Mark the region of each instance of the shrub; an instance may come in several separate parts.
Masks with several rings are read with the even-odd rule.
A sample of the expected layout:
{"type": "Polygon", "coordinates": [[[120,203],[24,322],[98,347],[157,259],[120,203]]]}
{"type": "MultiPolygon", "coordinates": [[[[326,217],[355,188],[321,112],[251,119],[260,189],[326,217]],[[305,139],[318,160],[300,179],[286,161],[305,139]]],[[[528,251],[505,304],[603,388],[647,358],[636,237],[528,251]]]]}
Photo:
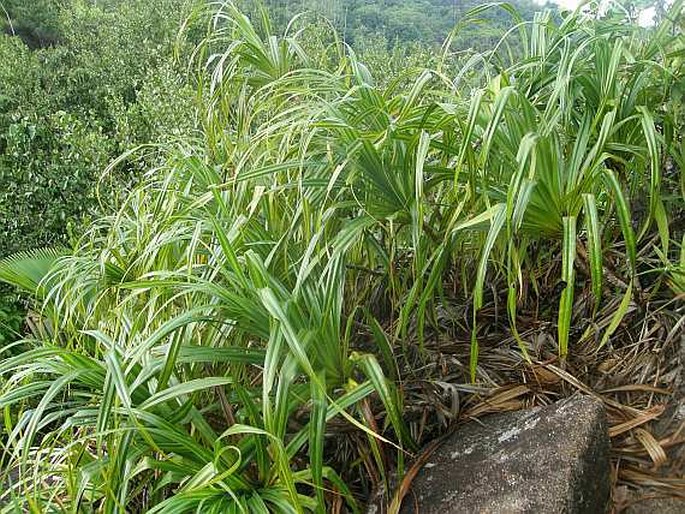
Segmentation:
{"type": "MultiPolygon", "coordinates": [[[[16,31],[21,27],[34,27],[28,32],[22,28],[19,34],[29,47],[19,37],[1,36],[0,48],[0,178],[0,257],[38,246],[70,244],[70,236],[79,236],[83,223],[111,205],[111,200],[138,180],[141,166],[130,165],[101,181],[102,172],[111,160],[138,145],[158,142],[189,133],[194,125],[194,99],[187,89],[187,78],[173,56],[176,50],[175,38],[179,21],[190,4],[179,0],[92,3],[74,0],[66,3],[48,2],[31,4],[11,2],[6,6],[16,31]]],[[[17,305],[12,294],[4,293],[0,295],[1,311],[15,313],[17,305]]],[[[15,333],[16,321],[12,313],[11,332],[15,333]]],[[[0,326],[9,322],[0,314],[0,326]]]]}

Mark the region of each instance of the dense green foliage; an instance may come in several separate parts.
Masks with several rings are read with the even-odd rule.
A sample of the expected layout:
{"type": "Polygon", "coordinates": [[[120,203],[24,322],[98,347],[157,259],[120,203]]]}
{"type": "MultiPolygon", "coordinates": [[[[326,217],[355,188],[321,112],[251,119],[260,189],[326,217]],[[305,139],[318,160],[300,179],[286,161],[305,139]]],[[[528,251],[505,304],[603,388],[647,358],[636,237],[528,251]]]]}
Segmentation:
{"type": "MultiPolygon", "coordinates": [[[[578,344],[600,347],[610,343],[630,305],[682,295],[684,173],[681,1],[657,28],[643,31],[614,12],[607,16],[538,14],[531,23],[505,10],[518,24],[495,49],[466,56],[449,45],[431,59],[387,47],[368,53],[377,63],[365,64],[334,30],[321,25],[275,34],[267,20],[246,17],[231,3],[215,8],[207,35],[189,58],[198,91],[177,90],[160,105],[145,88],[177,81],[174,69],[144,79],[129,103],[103,102],[102,129],[83,124],[78,107],[49,117],[77,154],[96,166],[115,153],[184,121],[185,103],[197,98],[199,131],[164,139],[154,160],[141,151],[126,154],[109,167],[107,177],[137,165],[148,171],[121,199],[116,210],[91,221],[72,249],[22,252],[0,261],[0,279],[33,294],[38,304],[27,339],[2,349],[0,406],[3,410],[1,498],[23,512],[355,512],[373,488],[389,491],[406,470],[406,457],[431,436],[423,419],[407,415],[403,377],[420,373],[425,344],[451,330],[467,338],[462,383],[485,380],[478,361],[483,308],[489,301],[501,306],[522,360],[556,354],[562,363],[578,344]],[[517,330],[523,316],[555,325],[556,336],[539,344],[517,330]],[[467,316],[445,323],[445,311],[462,306],[467,316]]],[[[40,58],[14,41],[13,59],[40,58]]],[[[387,498],[396,513],[399,499],[387,498]]]]}
{"type": "MultiPolygon", "coordinates": [[[[390,0],[267,0],[263,2],[281,24],[285,24],[294,16],[302,12],[317,12],[329,19],[340,32],[342,37],[356,48],[365,44],[367,39],[381,36],[389,43],[399,42],[403,44],[414,42],[441,44],[459,22],[463,20],[467,13],[484,3],[474,0],[390,0]]],[[[472,24],[462,28],[461,48],[472,46],[486,49],[496,44],[504,31],[511,27],[511,18],[504,10],[490,10],[481,17],[486,23],[472,24]]],[[[510,4],[515,7],[522,18],[530,20],[542,7],[529,0],[516,0],[510,4]]]]}
{"type": "Polygon", "coordinates": [[[57,43],[61,36],[58,18],[60,13],[59,4],[56,0],[35,0],[31,2],[26,2],[22,0],[4,0],[0,5],[2,9],[2,26],[5,33],[18,36],[31,48],[46,47],[57,43]]]}
{"type": "MultiPolygon", "coordinates": [[[[139,169],[126,168],[100,182],[102,171],[113,158],[140,144],[164,141],[189,132],[194,126],[193,95],[187,88],[188,78],[181,72],[193,43],[199,41],[197,30],[184,32],[189,43],[182,47],[177,61],[173,57],[179,24],[200,2],[180,0],[99,0],[3,0],[2,25],[7,36],[0,39],[0,198],[0,257],[35,247],[67,243],[71,235],[80,233],[82,221],[98,214],[102,203],[109,204],[112,195],[138,176],[139,169]]],[[[389,7],[380,3],[350,4],[345,7],[350,14],[349,30],[338,23],[341,4],[285,2],[269,5],[283,28],[293,13],[303,8],[328,15],[366,60],[387,78],[409,61],[426,64],[436,53],[429,44],[439,42],[451,29],[455,18],[445,15],[446,4],[436,3],[430,12],[414,2],[389,7]],[[407,32],[407,27],[420,27],[419,33],[407,32]],[[421,7],[422,23],[415,21],[421,7]]],[[[0,341],[14,337],[20,328],[21,311],[15,294],[0,288],[0,341]]],[[[499,32],[510,16],[500,10],[499,22],[488,30],[499,32]]],[[[493,41],[481,29],[475,39],[486,46],[493,41]]],[[[257,2],[245,1],[245,7],[257,16],[257,2]]],[[[471,4],[463,4],[459,9],[460,17],[471,4]]]]}
{"type": "Polygon", "coordinates": [[[188,131],[189,91],[181,91],[180,76],[174,68],[171,54],[181,15],[170,17],[168,13],[178,11],[182,2],[170,0],[166,2],[125,2],[114,7],[77,1],[50,12],[50,20],[58,30],[59,45],[34,52],[17,38],[5,37],[0,40],[0,58],[3,64],[0,74],[0,146],[2,153],[0,163],[0,216],[5,219],[0,236],[0,255],[63,240],[66,221],[76,221],[95,206],[95,186],[109,161],[131,147],[188,131]],[[132,52],[121,52],[124,47],[132,48],[132,52]]]}
{"type": "MultiPolygon", "coordinates": [[[[138,172],[131,167],[101,181],[103,171],[109,162],[123,152],[140,144],[167,140],[189,132],[193,126],[193,94],[173,57],[174,45],[185,2],[180,0],[113,2],[98,2],[45,0],[41,2],[2,2],[9,16],[6,31],[22,37],[0,36],[0,212],[0,256],[35,247],[65,243],[70,233],[78,233],[82,219],[96,215],[102,202],[107,206],[114,194],[137,176],[138,172]]],[[[0,291],[0,340],[15,332],[18,326],[13,296],[0,291]]]]}

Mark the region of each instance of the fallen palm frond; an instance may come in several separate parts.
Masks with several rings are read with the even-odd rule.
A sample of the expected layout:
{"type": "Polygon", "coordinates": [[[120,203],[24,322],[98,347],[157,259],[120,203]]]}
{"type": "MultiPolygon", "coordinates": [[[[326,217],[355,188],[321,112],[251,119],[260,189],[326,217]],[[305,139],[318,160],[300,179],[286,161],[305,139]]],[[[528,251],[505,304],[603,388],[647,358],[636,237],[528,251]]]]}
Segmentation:
{"type": "Polygon", "coordinates": [[[666,478],[657,476],[637,469],[629,468],[623,468],[619,474],[619,478],[623,481],[641,486],[650,488],[677,496],[684,497],[683,491],[685,490],[685,479],[679,478],[666,478]]]}
{"type": "Polygon", "coordinates": [[[635,414],[630,420],[614,425],[609,428],[609,433],[610,437],[615,437],[638,427],[659,417],[665,410],[665,405],[656,405],[647,411],[635,414]]]}
{"type": "Polygon", "coordinates": [[[463,413],[464,418],[475,418],[488,413],[501,412],[513,410],[518,410],[523,407],[523,403],[517,399],[526,394],[530,393],[530,389],[522,384],[518,386],[508,387],[501,388],[504,390],[497,390],[493,391],[492,395],[473,407],[463,413]]]}

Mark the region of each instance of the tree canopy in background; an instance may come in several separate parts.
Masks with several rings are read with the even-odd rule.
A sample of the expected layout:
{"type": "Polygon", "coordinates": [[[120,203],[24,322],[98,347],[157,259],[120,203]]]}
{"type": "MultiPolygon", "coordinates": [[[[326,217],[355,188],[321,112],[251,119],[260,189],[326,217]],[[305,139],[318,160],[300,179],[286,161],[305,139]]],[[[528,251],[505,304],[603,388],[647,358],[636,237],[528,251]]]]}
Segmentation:
{"type": "Polygon", "coordinates": [[[4,4],[11,21],[5,21],[6,34],[16,33],[18,37],[0,36],[0,219],[0,256],[32,246],[62,242],[66,226],[91,212],[96,203],[95,187],[109,161],[130,148],[181,132],[188,126],[191,99],[181,95],[184,79],[172,57],[175,39],[183,13],[184,0],[104,2],[42,0],[35,2],[5,0],[4,4]]]}
{"type": "MultiPolygon", "coordinates": [[[[484,5],[476,0],[263,0],[269,11],[282,23],[288,21],[296,14],[307,11],[320,13],[332,22],[347,42],[354,46],[363,44],[367,38],[381,36],[391,43],[420,42],[426,44],[440,44],[460,20],[472,9],[484,5]]],[[[491,10],[483,17],[488,21],[487,25],[466,27],[463,43],[468,45],[480,46],[502,36],[503,30],[512,26],[511,16],[503,10],[491,10]]],[[[523,19],[532,19],[534,13],[546,7],[529,0],[515,0],[510,3],[523,19]]]]}

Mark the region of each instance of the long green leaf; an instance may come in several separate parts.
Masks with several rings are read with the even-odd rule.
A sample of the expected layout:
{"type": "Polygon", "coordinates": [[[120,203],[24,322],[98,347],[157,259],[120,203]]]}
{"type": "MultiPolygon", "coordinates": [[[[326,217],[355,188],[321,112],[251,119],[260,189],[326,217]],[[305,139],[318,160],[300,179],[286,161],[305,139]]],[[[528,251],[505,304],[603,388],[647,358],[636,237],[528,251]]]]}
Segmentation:
{"type": "Polygon", "coordinates": [[[559,306],[558,327],[559,355],[563,360],[568,354],[569,335],[572,316],[575,285],[575,269],[574,265],[576,253],[576,218],[572,216],[563,217],[562,271],[562,279],[566,284],[561,297],[559,306]]]}
{"type": "Polygon", "coordinates": [[[584,194],[583,197],[585,217],[585,224],[588,236],[588,241],[587,245],[591,276],[593,294],[595,299],[595,311],[601,300],[603,276],[602,252],[599,220],[596,205],[595,196],[591,194],[584,194]]]}

